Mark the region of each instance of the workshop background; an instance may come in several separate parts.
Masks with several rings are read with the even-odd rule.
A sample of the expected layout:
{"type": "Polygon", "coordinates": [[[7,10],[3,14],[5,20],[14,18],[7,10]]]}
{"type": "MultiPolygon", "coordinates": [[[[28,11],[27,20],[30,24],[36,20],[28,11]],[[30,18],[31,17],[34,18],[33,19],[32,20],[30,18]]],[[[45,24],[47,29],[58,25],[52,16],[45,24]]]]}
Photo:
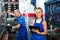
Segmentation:
{"type": "MultiPolygon", "coordinates": [[[[24,16],[26,20],[25,19],[26,23],[26,26],[28,34],[28,40],[30,36],[29,27],[28,28],[30,21],[30,20],[34,18],[35,10],[36,7],[41,7],[43,10],[44,14],[43,15],[43,19],[47,21],[48,27],[48,32],[46,36],[47,36],[47,40],[60,40],[60,0],[0,0],[0,40],[3,40],[5,38],[3,37],[6,30],[6,26],[10,26],[17,25],[17,22],[15,21],[15,17],[9,14],[7,14],[7,10],[11,10],[14,11],[15,9],[19,9],[19,10],[23,16],[24,16]]],[[[9,35],[8,40],[15,40],[16,32],[17,34],[17,29],[11,29],[9,28],[10,31],[8,35],[8,37],[9,35]]]]}

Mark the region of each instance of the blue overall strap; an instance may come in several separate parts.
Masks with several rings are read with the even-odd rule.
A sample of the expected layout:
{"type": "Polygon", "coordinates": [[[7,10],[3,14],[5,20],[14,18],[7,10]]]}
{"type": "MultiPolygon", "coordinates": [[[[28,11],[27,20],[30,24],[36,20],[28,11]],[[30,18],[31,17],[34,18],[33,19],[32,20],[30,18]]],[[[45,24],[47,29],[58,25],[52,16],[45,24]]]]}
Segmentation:
{"type": "Polygon", "coordinates": [[[34,23],[36,23],[36,18],[35,21],[34,23]]]}
{"type": "Polygon", "coordinates": [[[34,21],[34,26],[37,26],[35,25],[36,23],[36,18],[34,21]]]}
{"type": "Polygon", "coordinates": [[[41,21],[42,24],[43,20],[43,18],[41,21]]]}

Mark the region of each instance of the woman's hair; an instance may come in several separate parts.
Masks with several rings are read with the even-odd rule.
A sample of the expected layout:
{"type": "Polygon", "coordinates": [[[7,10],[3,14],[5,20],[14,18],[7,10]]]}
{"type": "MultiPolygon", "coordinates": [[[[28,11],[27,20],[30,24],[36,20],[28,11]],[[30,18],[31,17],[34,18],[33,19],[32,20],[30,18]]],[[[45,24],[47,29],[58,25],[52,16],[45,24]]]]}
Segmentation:
{"type": "Polygon", "coordinates": [[[43,11],[41,7],[36,7],[36,10],[39,9],[41,10],[42,13],[43,11]]]}
{"type": "MultiPolygon", "coordinates": [[[[37,7],[36,10],[39,9],[40,9],[42,13],[44,12],[43,11],[41,7],[37,7]]],[[[36,13],[35,15],[35,16],[37,20],[36,13]]],[[[43,15],[41,16],[43,19],[43,15]]]]}

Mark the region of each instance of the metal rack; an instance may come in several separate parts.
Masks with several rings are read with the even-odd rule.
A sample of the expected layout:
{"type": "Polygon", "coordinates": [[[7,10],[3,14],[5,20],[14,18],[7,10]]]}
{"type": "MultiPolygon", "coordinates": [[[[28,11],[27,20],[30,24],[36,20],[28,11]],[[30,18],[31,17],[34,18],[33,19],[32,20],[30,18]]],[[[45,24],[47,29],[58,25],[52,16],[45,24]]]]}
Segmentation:
{"type": "MultiPolygon", "coordinates": [[[[14,23],[15,22],[14,19],[15,19],[15,17],[12,18],[12,17],[9,17],[7,18],[8,15],[7,15],[7,12],[6,11],[8,10],[8,5],[7,5],[7,7],[5,8],[5,4],[12,4],[15,5],[15,4],[19,4],[19,2],[14,2],[15,1],[11,2],[7,0],[6,2],[4,2],[5,0],[0,0],[0,4],[1,4],[1,13],[0,13],[0,40],[2,36],[3,35],[7,28],[6,27],[7,27],[7,24],[11,24],[12,25],[16,24],[14,23]],[[11,22],[12,20],[13,22],[11,22]],[[5,11],[5,12],[4,12],[5,11]],[[10,20],[9,19],[10,19],[10,20]],[[12,24],[13,23],[13,24],[12,24]]],[[[13,6],[14,7],[14,6],[13,6]]],[[[15,8],[14,9],[15,9],[15,8]]],[[[13,11],[13,10],[12,10],[13,11]]]]}
{"type": "Polygon", "coordinates": [[[60,24],[60,18],[59,18],[60,16],[59,15],[60,15],[60,6],[59,5],[60,5],[60,1],[45,2],[45,13],[46,13],[46,20],[47,20],[47,22],[50,22],[50,24],[52,24],[52,25],[60,26],[59,24],[60,24]],[[50,21],[48,20],[50,18],[52,19],[50,21]],[[51,22],[50,21],[51,21],[51,22]]]}
{"type": "MultiPolygon", "coordinates": [[[[44,6],[45,4],[45,14],[46,12],[45,18],[48,24],[48,32],[50,36],[50,31],[52,35],[51,36],[55,38],[56,37],[56,40],[60,38],[57,38],[60,34],[60,31],[58,31],[57,30],[60,30],[60,0],[54,0],[56,1],[51,1],[47,2],[49,1],[45,2],[44,6]],[[54,32],[56,31],[57,31],[58,32],[54,32]]],[[[54,40],[54,39],[53,38],[53,40],[54,40]]]]}

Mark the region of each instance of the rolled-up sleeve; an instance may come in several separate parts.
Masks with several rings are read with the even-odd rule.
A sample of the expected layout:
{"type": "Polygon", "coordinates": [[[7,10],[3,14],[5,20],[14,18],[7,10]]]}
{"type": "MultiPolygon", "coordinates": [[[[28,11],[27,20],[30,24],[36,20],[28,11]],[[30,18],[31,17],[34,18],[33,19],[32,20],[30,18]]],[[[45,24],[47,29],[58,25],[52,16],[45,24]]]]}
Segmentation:
{"type": "Polygon", "coordinates": [[[25,18],[24,17],[20,17],[19,19],[18,17],[17,24],[25,25],[25,18]]]}

